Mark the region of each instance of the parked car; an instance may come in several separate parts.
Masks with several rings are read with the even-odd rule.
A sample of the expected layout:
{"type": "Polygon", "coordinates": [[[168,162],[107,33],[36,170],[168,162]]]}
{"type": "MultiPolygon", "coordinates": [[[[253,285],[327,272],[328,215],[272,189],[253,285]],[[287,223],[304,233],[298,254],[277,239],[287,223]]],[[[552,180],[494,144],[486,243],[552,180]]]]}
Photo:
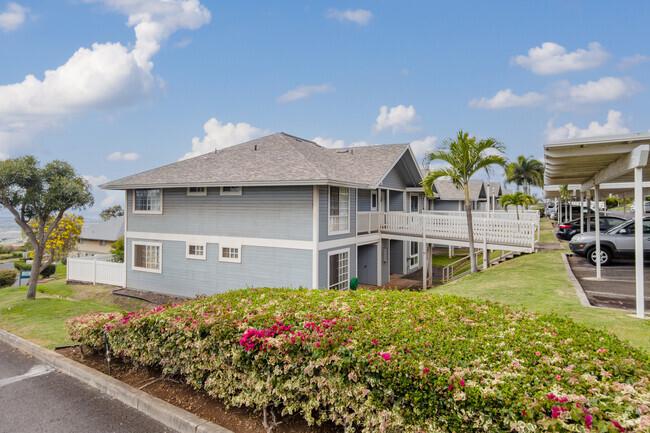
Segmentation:
{"type": "MultiPolygon", "coordinates": [[[[573,236],[580,232],[580,218],[576,219],[559,224],[556,233],[557,237],[564,240],[571,240],[573,236]]],[[[603,232],[626,221],[624,218],[609,216],[605,216],[601,214],[599,220],[600,231],[603,232]]],[[[592,216],[589,220],[589,230],[587,230],[587,218],[583,218],[584,224],[584,231],[595,231],[595,216],[592,216]]]]}
{"type": "MultiPolygon", "coordinates": [[[[568,206],[558,206],[561,210],[563,217],[567,217],[568,220],[569,215],[580,215],[580,206],[573,205],[570,210],[568,206]]],[[[558,208],[554,208],[550,213],[549,218],[554,220],[558,220],[558,208]]],[[[587,214],[587,208],[583,206],[583,213],[587,214]]]]}
{"type": "MultiPolygon", "coordinates": [[[[634,220],[630,219],[600,235],[600,241],[601,245],[600,258],[601,265],[608,265],[613,259],[624,258],[635,258],[635,227],[634,220]]],[[[576,234],[571,240],[569,244],[571,251],[575,254],[581,256],[586,257],[592,265],[596,265],[597,256],[595,250],[596,236],[595,232],[576,234]]],[[[643,233],[644,257],[648,257],[650,250],[650,223],[650,217],[645,217],[643,221],[643,233]]]]}
{"type": "MultiPolygon", "coordinates": [[[[650,201],[646,201],[645,203],[644,201],[644,212],[646,213],[650,213],[650,201]]],[[[634,204],[630,206],[630,210],[633,211],[635,210],[635,206],[634,204]]]]}

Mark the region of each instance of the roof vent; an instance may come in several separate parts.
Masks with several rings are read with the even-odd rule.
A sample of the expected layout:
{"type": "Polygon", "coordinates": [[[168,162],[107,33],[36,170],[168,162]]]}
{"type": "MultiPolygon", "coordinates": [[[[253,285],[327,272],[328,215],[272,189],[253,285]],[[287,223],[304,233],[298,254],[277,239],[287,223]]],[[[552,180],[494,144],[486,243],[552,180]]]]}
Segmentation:
{"type": "Polygon", "coordinates": [[[341,149],[337,150],[337,153],[345,153],[349,152],[349,149],[341,149]]]}
{"type": "Polygon", "coordinates": [[[254,147],[254,151],[257,151],[257,144],[255,144],[254,147]]]}

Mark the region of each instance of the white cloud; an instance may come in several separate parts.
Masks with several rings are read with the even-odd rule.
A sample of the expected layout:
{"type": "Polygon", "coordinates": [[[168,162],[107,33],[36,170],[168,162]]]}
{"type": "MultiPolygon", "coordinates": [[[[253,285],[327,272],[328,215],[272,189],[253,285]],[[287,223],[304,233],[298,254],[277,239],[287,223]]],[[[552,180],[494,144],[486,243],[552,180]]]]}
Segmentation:
{"type": "Polygon", "coordinates": [[[551,105],[551,109],[560,110],[570,110],[580,106],[588,106],[605,102],[610,102],[623,99],[628,98],[643,90],[642,85],[630,78],[603,77],[597,81],[589,81],[586,83],[576,85],[572,85],[567,81],[561,81],[553,84],[549,91],[552,95],[551,99],[554,101],[551,105]]]}
{"type": "Polygon", "coordinates": [[[205,136],[201,139],[197,137],[192,138],[192,151],[185,154],[180,160],[189,158],[210,152],[216,149],[218,150],[251,140],[269,134],[269,130],[263,130],[244,122],[234,124],[230,122],[225,124],[215,118],[210,118],[204,125],[205,136]]]}
{"type": "Polygon", "coordinates": [[[618,66],[619,68],[623,69],[627,69],[641,64],[646,62],[650,60],[650,57],[639,54],[635,54],[637,55],[622,58],[618,66]]]}
{"type": "Polygon", "coordinates": [[[361,140],[363,141],[359,141],[350,143],[350,147],[362,147],[367,146],[370,144],[365,141],[361,140]]]}
{"type": "Polygon", "coordinates": [[[359,9],[354,10],[350,9],[343,11],[336,9],[331,8],[326,12],[326,17],[336,19],[341,22],[346,21],[350,21],[362,26],[367,25],[372,17],[372,14],[369,10],[359,9]]]}
{"type": "Polygon", "coordinates": [[[542,75],[557,74],[570,71],[574,71],[592,68],[600,66],[605,63],[610,55],[604,51],[599,43],[595,42],[590,43],[587,50],[581,49],[568,53],[564,47],[558,44],[551,42],[544,42],[541,47],[535,47],[530,49],[527,56],[523,55],[516,56],[511,60],[511,64],[518,65],[530,70],[536,74],[542,75]]]}
{"type": "Polygon", "coordinates": [[[606,123],[601,125],[597,121],[593,121],[583,130],[571,122],[560,127],[554,128],[552,119],[547,123],[547,127],[544,133],[547,141],[550,142],[567,139],[607,135],[622,134],[631,132],[625,127],[621,111],[609,110],[606,123]]]}
{"type": "Polygon", "coordinates": [[[493,97],[489,99],[485,97],[478,99],[474,99],[469,102],[468,106],[473,108],[488,109],[499,109],[515,107],[526,107],[537,106],[541,104],[545,101],[546,97],[538,93],[533,92],[529,92],[521,96],[514,94],[509,87],[508,89],[498,91],[493,97]]]}
{"type": "Polygon", "coordinates": [[[412,105],[407,107],[403,105],[399,105],[388,109],[387,105],[380,107],[380,113],[376,119],[376,123],[374,125],[375,130],[380,131],[387,129],[392,129],[393,133],[400,131],[412,132],[418,129],[414,124],[420,119],[412,105]]]}
{"type": "Polygon", "coordinates": [[[42,80],[30,74],[22,82],[0,86],[0,150],[25,143],[41,130],[61,126],[69,117],[86,113],[93,110],[108,110],[131,106],[151,98],[157,89],[156,80],[151,73],[153,65],[151,58],[160,48],[160,43],[177,30],[197,28],[210,21],[210,12],[196,0],[171,0],[163,2],[152,0],[84,0],[88,2],[101,2],[111,9],[127,15],[127,25],[135,29],[135,44],[132,48],[118,43],[94,43],[91,48],[79,48],[61,67],[46,71],[42,80]]]}
{"type": "Polygon", "coordinates": [[[94,187],[98,187],[100,185],[109,181],[108,177],[104,175],[97,176],[89,175],[82,175],[83,178],[90,183],[90,185],[94,187]]]}
{"type": "Polygon", "coordinates": [[[95,176],[91,175],[82,175],[82,177],[90,183],[93,189],[93,194],[95,198],[95,203],[93,207],[87,211],[91,214],[98,213],[104,208],[118,204],[124,204],[124,191],[104,190],[100,189],[99,185],[103,184],[109,181],[108,177],[104,175],[95,176]]]}
{"type": "Polygon", "coordinates": [[[277,98],[277,102],[287,102],[310,97],[311,95],[321,93],[332,92],[336,90],[332,85],[328,83],[318,85],[301,85],[296,88],[291,90],[277,98]]]}
{"type": "Polygon", "coordinates": [[[434,149],[437,138],[436,136],[428,136],[420,140],[414,140],[409,144],[416,158],[419,163],[421,162],[425,155],[434,149]]]}
{"type": "Polygon", "coordinates": [[[338,148],[345,147],[345,141],[340,139],[335,139],[326,137],[322,137],[318,136],[319,137],[315,137],[312,141],[324,147],[329,148],[338,148]]]}
{"type": "Polygon", "coordinates": [[[16,30],[22,26],[30,9],[13,2],[7,4],[5,11],[0,13],[0,27],[3,31],[8,32],[16,30]]]}
{"type": "Polygon", "coordinates": [[[135,152],[123,153],[119,151],[116,151],[107,156],[107,161],[112,162],[130,161],[134,161],[139,160],[140,156],[139,154],[135,152]]]}

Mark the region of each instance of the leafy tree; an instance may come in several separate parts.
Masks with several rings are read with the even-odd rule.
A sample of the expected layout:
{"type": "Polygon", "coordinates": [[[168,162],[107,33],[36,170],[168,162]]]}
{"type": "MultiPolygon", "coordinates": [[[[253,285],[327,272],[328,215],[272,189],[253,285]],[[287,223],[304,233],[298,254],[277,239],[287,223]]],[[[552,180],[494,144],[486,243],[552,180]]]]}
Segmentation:
{"type": "Polygon", "coordinates": [[[465,208],[467,219],[471,268],[471,272],[475,273],[478,271],[474,249],[474,242],[471,207],[469,192],[469,181],[478,171],[483,170],[490,174],[494,165],[504,167],[507,163],[506,159],[498,154],[505,152],[505,147],[499,142],[492,138],[483,139],[479,140],[460,130],[455,140],[449,139],[443,141],[441,149],[435,150],[425,156],[425,164],[428,169],[431,162],[438,160],[448,163],[448,167],[434,169],[428,172],[422,183],[425,193],[432,198],[434,182],[439,178],[448,178],[456,187],[465,190],[465,208]]]}
{"type": "Polygon", "coordinates": [[[500,197],[499,202],[500,206],[507,210],[509,206],[515,206],[518,221],[520,219],[519,210],[519,206],[525,207],[527,209],[529,205],[532,205],[536,203],[536,199],[527,194],[525,194],[520,191],[516,191],[515,193],[511,194],[505,194],[500,197]]]}
{"type": "Polygon", "coordinates": [[[524,194],[529,194],[530,186],[543,186],[543,176],[544,168],[543,163],[537,160],[532,157],[518,156],[517,161],[507,165],[506,170],[507,182],[515,183],[518,189],[522,185],[524,194]]]}
{"type": "Polygon", "coordinates": [[[607,197],[605,200],[605,202],[607,210],[617,207],[619,205],[619,201],[617,197],[607,197]]]}
{"type": "Polygon", "coordinates": [[[67,162],[54,160],[41,167],[34,155],[0,161],[0,204],[11,212],[17,224],[21,227],[31,244],[33,252],[33,260],[27,294],[27,299],[35,299],[38,276],[47,266],[43,258],[47,242],[66,212],[71,209],[83,209],[87,206],[92,205],[94,201],[90,184],[76,173],[75,169],[67,162]],[[29,223],[33,220],[51,222],[47,224],[38,224],[37,230],[33,230],[29,223]]]}
{"type": "MultiPolygon", "coordinates": [[[[65,214],[51,233],[45,244],[45,252],[47,257],[41,267],[46,267],[56,261],[60,261],[65,258],[68,254],[76,245],[81,235],[83,223],[83,217],[70,214],[65,214]]],[[[38,232],[39,220],[32,220],[29,224],[33,231],[38,232]]],[[[49,228],[53,221],[51,217],[44,229],[47,232],[49,228]]],[[[30,257],[35,256],[32,250],[30,257]]]]}
{"type": "Polygon", "coordinates": [[[124,262],[124,236],[120,236],[112,245],[110,251],[114,258],[120,262],[124,262]]]}
{"type": "Polygon", "coordinates": [[[104,221],[119,217],[124,215],[124,211],[121,206],[122,205],[116,205],[105,209],[101,211],[99,215],[102,219],[104,221]]]}

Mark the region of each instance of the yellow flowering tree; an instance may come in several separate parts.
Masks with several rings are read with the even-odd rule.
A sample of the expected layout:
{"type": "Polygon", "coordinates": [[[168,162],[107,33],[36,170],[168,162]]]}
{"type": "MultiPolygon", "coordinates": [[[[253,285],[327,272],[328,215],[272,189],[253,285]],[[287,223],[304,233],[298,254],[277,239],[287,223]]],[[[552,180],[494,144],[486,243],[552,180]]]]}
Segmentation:
{"type": "MultiPolygon", "coordinates": [[[[45,268],[55,261],[59,261],[66,257],[79,240],[84,222],[83,217],[65,213],[56,226],[52,231],[45,243],[44,255],[46,256],[42,267],[45,268]]],[[[34,220],[29,224],[33,231],[37,232],[39,228],[39,220],[34,220]]],[[[46,233],[50,230],[50,226],[55,220],[50,218],[47,222],[44,229],[46,233]]],[[[33,250],[29,255],[33,258],[33,250]]]]}

